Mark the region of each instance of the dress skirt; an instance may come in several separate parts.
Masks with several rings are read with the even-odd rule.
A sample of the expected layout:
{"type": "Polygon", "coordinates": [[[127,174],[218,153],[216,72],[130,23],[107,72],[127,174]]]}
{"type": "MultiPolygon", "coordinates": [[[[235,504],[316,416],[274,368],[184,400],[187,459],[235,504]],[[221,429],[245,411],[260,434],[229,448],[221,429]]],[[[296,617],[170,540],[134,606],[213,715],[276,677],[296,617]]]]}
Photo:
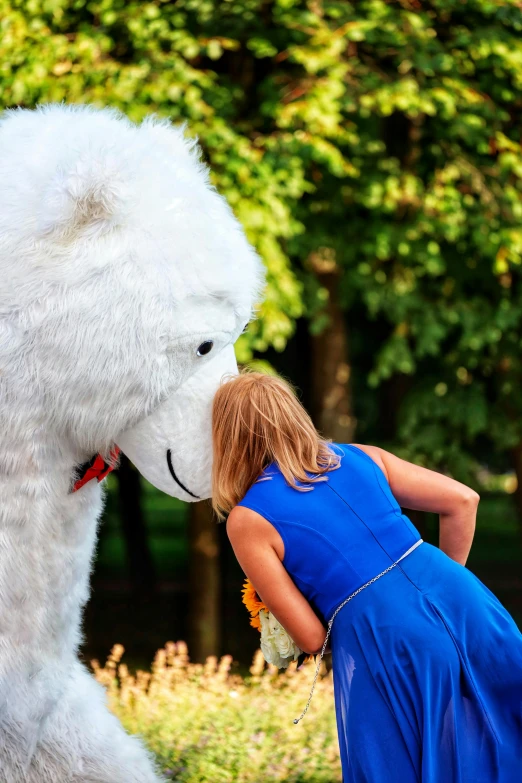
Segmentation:
{"type": "Polygon", "coordinates": [[[344,783],[522,783],[522,636],[512,618],[488,589],[471,572],[425,542],[388,573],[360,593],[337,614],[332,627],[331,640],[336,710],[344,783]]]}

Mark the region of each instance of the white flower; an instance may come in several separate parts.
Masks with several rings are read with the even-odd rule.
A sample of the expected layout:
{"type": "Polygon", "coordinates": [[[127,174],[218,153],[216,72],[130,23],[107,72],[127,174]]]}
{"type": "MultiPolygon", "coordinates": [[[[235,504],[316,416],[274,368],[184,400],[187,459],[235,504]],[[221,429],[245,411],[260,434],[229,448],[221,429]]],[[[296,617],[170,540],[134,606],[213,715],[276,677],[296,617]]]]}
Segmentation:
{"type": "Polygon", "coordinates": [[[260,610],[259,615],[261,626],[261,640],[260,644],[263,655],[267,662],[274,665],[279,668],[287,668],[290,662],[297,659],[302,652],[299,647],[295,644],[283,627],[271,613],[264,610],[260,610]]]}

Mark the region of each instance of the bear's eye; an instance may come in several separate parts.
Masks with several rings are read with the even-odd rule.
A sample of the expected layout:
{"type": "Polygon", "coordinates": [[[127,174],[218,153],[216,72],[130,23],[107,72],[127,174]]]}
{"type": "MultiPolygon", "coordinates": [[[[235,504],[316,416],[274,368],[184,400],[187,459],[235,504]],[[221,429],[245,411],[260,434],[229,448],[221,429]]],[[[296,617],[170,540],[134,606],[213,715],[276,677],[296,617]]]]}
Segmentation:
{"type": "Polygon", "coordinates": [[[212,349],[214,343],[210,340],[206,341],[205,341],[199,345],[196,352],[198,357],[199,356],[203,356],[209,353],[212,349]]]}

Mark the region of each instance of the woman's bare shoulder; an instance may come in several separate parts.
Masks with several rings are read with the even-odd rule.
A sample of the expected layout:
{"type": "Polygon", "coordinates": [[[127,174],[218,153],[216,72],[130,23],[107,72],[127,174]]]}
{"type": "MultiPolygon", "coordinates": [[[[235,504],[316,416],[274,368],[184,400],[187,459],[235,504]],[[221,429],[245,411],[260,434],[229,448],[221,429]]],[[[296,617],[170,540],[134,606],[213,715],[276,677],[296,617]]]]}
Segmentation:
{"type": "Polygon", "coordinates": [[[270,524],[261,514],[245,506],[240,505],[236,505],[231,511],[228,516],[226,524],[226,528],[229,538],[232,536],[253,535],[257,530],[264,529],[270,524]]]}
{"type": "Polygon", "coordinates": [[[279,559],[284,560],[284,543],[280,534],[268,520],[257,512],[243,506],[238,505],[233,508],[228,517],[226,529],[229,540],[235,551],[247,546],[250,551],[268,546],[274,549],[279,559]]]}

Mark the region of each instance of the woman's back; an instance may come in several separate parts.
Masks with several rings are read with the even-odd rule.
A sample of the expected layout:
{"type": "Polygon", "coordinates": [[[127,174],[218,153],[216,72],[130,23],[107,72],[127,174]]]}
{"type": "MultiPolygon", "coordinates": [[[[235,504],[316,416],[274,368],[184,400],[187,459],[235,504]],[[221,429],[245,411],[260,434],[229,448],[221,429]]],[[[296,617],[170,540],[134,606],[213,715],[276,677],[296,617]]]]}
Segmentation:
{"type": "Polygon", "coordinates": [[[277,465],[270,465],[248,491],[240,504],[256,511],[273,524],[283,539],[285,549],[284,566],[300,589],[317,611],[327,620],[342,600],[365,583],[387,568],[420,540],[419,533],[401,510],[381,469],[363,450],[351,445],[334,445],[335,452],[341,457],[340,467],[326,474],[326,480],[315,482],[311,491],[299,491],[288,485],[277,465]]]}
{"type": "Polygon", "coordinates": [[[512,618],[484,585],[464,566],[472,541],[479,495],[455,480],[400,459],[378,447],[328,446],[288,385],[282,379],[251,372],[225,383],[215,396],[213,412],[214,463],[213,504],[218,513],[229,513],[227,532],[240,564],[270,611],[302,650],[316,651],[331,643],[336,713],[344,783],[520,783],[522,779],[522,638],[512,618]],[[423,542],[408,518],[402,514],[399,504],[440,514],[439,548],[423,542]],[[291,480],[307,482],[312,476],[323,476],[300,492],[291,480]]]}
{"type": "Polygon", "coordinates": [[[492,594],[468,570],[420,539],[418,532],[400,508],[381,469],[363,449],[350,445],[333,446],[341,458],[340,466],[306,493],[290,487],[275,463],[269,466],[240,502],[272,523],[282,537],[285,550],[283,564],[297,586],[326,623],[334,616],[331,636],[338,731],[345,783],[396,781],[403,783],[519,783],[522,779],[522,752],[518,746],[522,730],[522,640],[513,621],[492,594]],[[400,559],[399,568],[389,568],[400,559]]]}

